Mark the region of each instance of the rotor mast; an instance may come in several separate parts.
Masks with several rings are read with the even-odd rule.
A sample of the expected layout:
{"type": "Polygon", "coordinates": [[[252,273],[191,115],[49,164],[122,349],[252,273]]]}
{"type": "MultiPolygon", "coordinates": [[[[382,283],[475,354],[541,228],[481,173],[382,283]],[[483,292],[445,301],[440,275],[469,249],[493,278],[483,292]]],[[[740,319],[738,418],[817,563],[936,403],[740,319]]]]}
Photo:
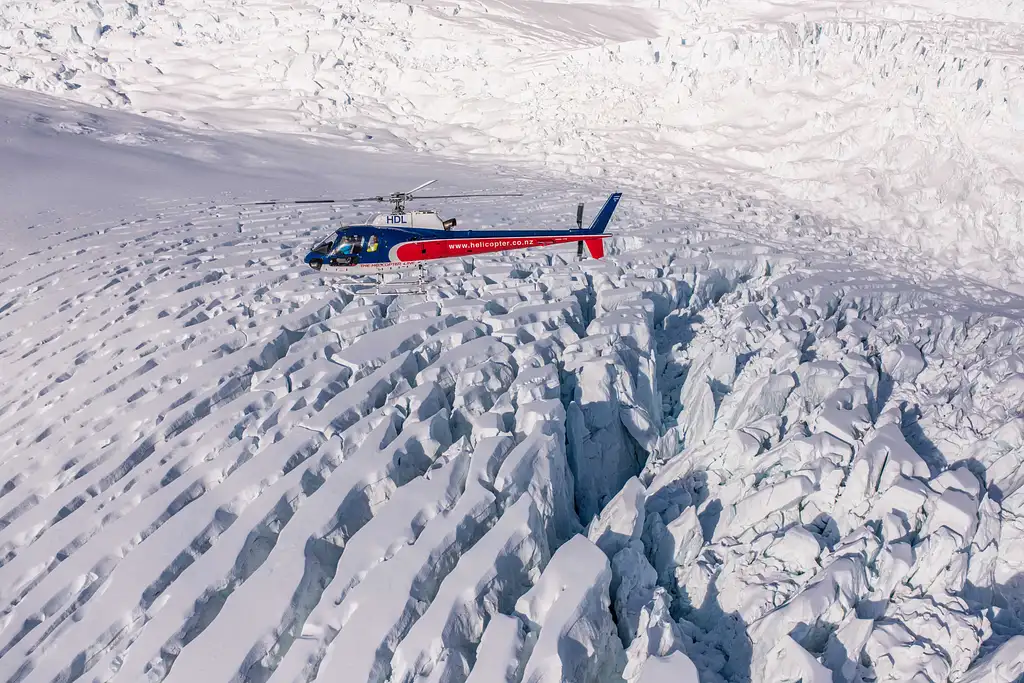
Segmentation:
{"type": "Polygon", "coordinates": [[[397,214],[401,214],[405,213],[405,202],[409,199],[413,199],[412,194],[436,182],[436,180],[430,180],[411,190],[406,192],[395,192],[390,195],[389,198],[393,205],[394,209],[393,213],[397,214]]]}

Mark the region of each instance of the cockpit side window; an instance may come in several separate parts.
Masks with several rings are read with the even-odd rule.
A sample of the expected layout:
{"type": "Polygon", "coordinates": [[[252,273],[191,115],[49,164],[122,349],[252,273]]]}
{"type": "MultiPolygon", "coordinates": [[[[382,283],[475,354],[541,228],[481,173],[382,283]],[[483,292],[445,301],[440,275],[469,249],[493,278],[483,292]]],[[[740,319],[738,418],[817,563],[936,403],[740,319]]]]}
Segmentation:
{"type": "Polygon", "coordinates": [[[368,241],[367,248],[367,252],[374,252],[378,249],[379,245],[378,238],[376,234],[371,234],[368,241]]]}

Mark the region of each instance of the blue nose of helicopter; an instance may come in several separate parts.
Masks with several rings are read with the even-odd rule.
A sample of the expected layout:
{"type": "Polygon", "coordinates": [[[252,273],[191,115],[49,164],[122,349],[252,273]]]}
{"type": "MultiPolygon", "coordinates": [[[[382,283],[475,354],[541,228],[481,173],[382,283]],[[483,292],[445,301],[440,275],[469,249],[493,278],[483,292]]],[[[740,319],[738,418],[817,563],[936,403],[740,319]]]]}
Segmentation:
{"type": "Polygon", "coordinates": [[[330,255],[334,244],[335,238],[333,235],[326,238],[323,238],[314,244],[313,248],[304,256],[304,262],[315,270],[320,270],[326,260],[330,255]]]}

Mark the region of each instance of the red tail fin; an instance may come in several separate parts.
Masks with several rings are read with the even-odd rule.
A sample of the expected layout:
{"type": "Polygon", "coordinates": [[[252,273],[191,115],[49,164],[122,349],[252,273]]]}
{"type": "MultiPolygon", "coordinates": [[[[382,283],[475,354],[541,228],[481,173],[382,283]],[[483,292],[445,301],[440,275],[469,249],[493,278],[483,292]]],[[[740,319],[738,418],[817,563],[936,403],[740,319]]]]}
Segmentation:
{"type": "Polygon", "coordinates": [[[589,253],[592,258],[602,258],[604,255],[604,246],[602,238],[592,238],[583,240],[589,253]]]}

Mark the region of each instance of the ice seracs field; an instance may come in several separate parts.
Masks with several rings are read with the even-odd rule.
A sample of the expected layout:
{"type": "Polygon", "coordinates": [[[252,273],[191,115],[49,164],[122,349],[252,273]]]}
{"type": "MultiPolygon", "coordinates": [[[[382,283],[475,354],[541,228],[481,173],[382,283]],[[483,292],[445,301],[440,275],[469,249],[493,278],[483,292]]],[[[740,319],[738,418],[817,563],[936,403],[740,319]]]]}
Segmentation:
{"type": "Polygon", "coordinates": [[[0,8],[0,680],[22,683],[174,681],[234,682],[957,683],[1017,683],[1024,678],[1024,332],[1021,128],[1024,124],[1024,14],[1019,6],[993,3],[535,2],[526,0],[422,3],[109,1],[42,3],[12,0],[0,8]],[[332,221],[355,222],[380,206],[242,207],[240,203],[272,197],[358,196],[411,188],[433,177],[446,192],[524,192],[524,196],[435,203],[462,228],[572,227],[576,202],[586,202],[588,222],[609,192],[623,191],[603,259],[576,260],[576,245],[465,258],[432,266],[425,294],[377,294],[305,268],[301,258],[332,221]]]}

